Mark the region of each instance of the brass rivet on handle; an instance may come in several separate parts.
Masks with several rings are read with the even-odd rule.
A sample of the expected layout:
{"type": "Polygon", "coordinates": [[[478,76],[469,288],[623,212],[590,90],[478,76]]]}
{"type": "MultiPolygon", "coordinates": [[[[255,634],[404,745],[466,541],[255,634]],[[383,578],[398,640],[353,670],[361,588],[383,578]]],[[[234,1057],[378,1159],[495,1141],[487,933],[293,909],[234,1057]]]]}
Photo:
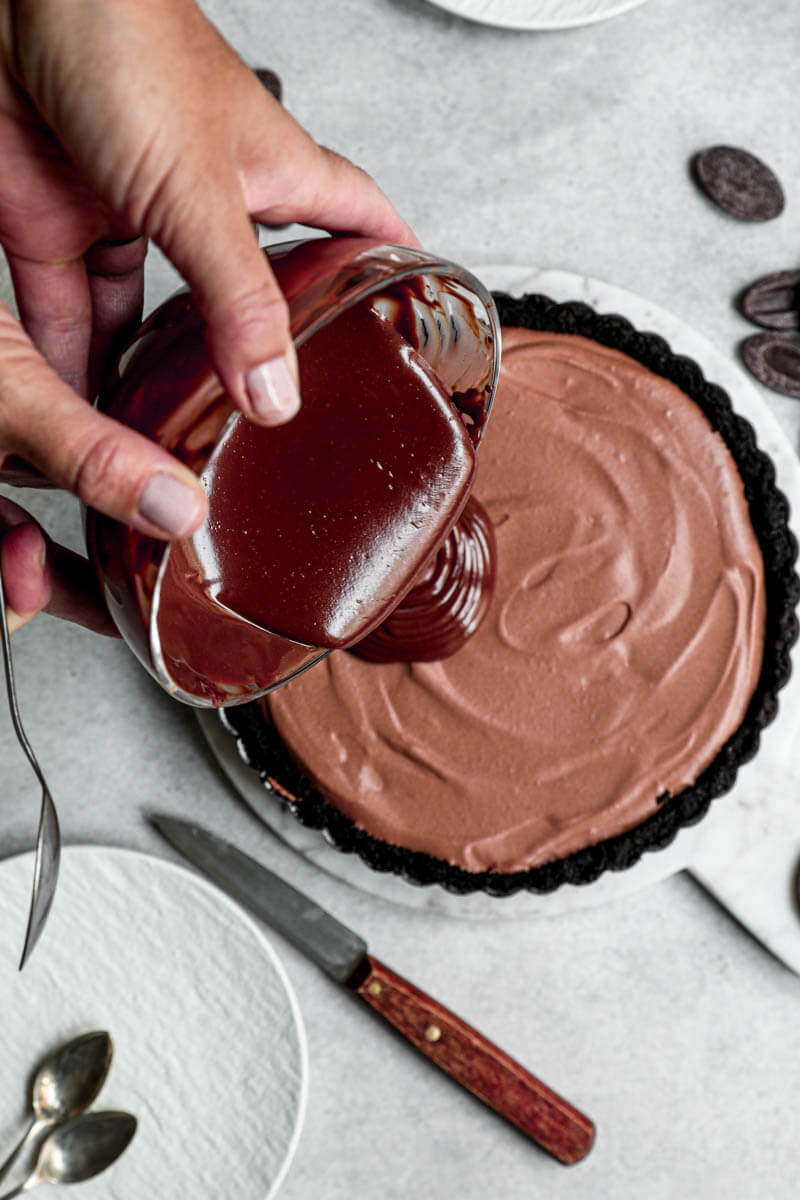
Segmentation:
{"type": "Polygon", "coordinates": [[[383,992],[382,984],[377,980],[373,980],[368,985],[368,989],[369,994],[375,997],[379,996],[383,992]]]}
{"type": "Polygon", "coordinates": [[[435,1024],[431,1024],[427,1026],[424,1034],[425,1038],[428,1042],[436,1042],[442,1037],[442,1031],[440,1027],[435,1024]]]}

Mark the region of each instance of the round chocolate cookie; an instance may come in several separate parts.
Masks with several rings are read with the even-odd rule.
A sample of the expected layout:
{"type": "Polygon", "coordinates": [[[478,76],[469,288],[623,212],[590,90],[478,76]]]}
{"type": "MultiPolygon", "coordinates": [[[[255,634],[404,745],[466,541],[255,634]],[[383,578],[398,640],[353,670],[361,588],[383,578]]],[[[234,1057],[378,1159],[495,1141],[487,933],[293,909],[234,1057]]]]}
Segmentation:
{"type": "Polygon", "coordinates": [[[797,549],[771,462],[757,447],[752,427],[734,412],[727,394],[657,335],[637,331],[628,321],[578,303],[558,304],[541,295],[496,297],[504,331],[504,379],[481,453],[476,493],[491,515],[498,540],[498,589],[493,608],[472,641],[443,663],[378,665],[336,656],[270,698],[223,713],[245,758],[296,817],[375,869],[458,893],[546,892],[633,865],[645,851],[668,845],[679,828],[701,819],[713,798],[731,788],[739,766],[757,753],[761,731],[776,715],[778,693],[790,674],[789,650],[797,638],[797,549]],[[737,583],[717,596],[709,582],[708,494],[725,508],[730,484],[715,488],[722,457],[741,498],[723,554],[736,547],[717,573],[737,583]],[[530,370],[536,371],[534,424],[519,426],[519,415],[530,370]],[[637,425],[639,400],[652,391],[651,434],[646,441],[637,425]],[[602,376],[598,398],[583,394],[587,363],[602,376]],[[694,538],[696,573],[688,590],[682,554],[694,538]],[[464,724],[464,773],[452,749],[457,723],[464,724]],[[624,507],[637,536],[632,553],[617,517],[624,507]],[[705,691],[730,682],[735,695],[708,704],[705,691]],[[609,412],[622,385],[632,407],[621,414],[609,412]],[[702,678],[681,713],[688,670],[702,678]],[[677,532],[675,555],[659,541],[671,522],[677,532]],[[707,734],[704,723],[716,707],[728,714],[707,734]],[[691,659],[701,634],[712,639],[696,664],[691,659]],[[673,450],[682,437],[688,449],[681,459],[673,450]],[[734,658],[716,660],[729,641],[734,658]],[[740,613],[735,607],[742,596],[754,598],[740,613]],[[659,679],[653,696],[647,692],[649,675],[659,679]],[[688,604],[686,615],[676,620],[676,605],[688,604]],[[684,512],[683,495],[699,496],[684,512]],[[589,491],[577,492],[583,474],[589,491]],[[641,560],[641,579],[630,567],[641,560]]]}
{"type": "Polygon", "coordinates": [[[771,332],[751,335],[741,343],[742,358],[752,375],[771,390],[796,399],[800,399],[800,336],[793,332],[771,332]]]}
{"type": "Polygon", "coordinates": [[[751,153],[737,147],[717,145],[698,153],[692,163],[693,174],[700,187],[712,201],[729,214],[743,221],[765,221],[774,219],[782,213],[785,203],[783,188],[772,170],[761,160],[751,153]]]}
{"type": "Polygon", "coordinates": [[[756,280],[748,286],[739,298],[739,307],[743,315],[753,323],[766,329],[781,331],[797,331],[800,327],[800,271],[793,269],[773,273],[756,280]]]}

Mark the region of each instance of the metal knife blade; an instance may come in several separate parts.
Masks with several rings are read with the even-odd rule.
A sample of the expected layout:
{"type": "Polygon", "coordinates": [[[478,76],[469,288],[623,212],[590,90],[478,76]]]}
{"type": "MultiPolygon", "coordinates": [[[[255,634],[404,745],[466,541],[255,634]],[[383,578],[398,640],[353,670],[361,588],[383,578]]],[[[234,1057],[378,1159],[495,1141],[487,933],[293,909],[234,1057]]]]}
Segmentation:
{"type": "Polygon", "coordinates": [[[509,1120],[562,1163],[578,1162],[590,1151],[595,1133],[593,1122],[472,1027],[367,953],[366,942],[312,901],[261,864],[213,834],[187,822],[161,815],[151,815],[150,821],[170,843],[228,893],[285,936],[336,981],[343,983],[435,1064],[500,1115],[509,1120]]]}
{"type": "Polygon", "coordinates": [[[337,982],[346,983],[365,961],[367,949],[365,941],[285,881],[221,838],[190,823],[161,815],[151,815],[151,822],[174,847],[233,897],[278,931],[337,982]]]}

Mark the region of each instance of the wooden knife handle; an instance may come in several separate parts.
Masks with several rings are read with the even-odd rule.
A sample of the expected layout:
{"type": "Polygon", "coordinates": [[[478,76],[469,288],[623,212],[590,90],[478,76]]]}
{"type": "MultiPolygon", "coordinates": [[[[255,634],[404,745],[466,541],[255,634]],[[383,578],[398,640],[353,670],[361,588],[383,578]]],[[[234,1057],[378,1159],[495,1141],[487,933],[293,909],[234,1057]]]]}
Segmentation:
{"type": "Polygon", "coordinates": [[[443,1006],[367,954],[364,968],[351,983],[352,989],[429,1059],[498,1113],[514,1124],[562,1163],[570,1164],[579,1161],[590,1151],[596,1127],[589,1119],[486,1038],[443,1006]]]}

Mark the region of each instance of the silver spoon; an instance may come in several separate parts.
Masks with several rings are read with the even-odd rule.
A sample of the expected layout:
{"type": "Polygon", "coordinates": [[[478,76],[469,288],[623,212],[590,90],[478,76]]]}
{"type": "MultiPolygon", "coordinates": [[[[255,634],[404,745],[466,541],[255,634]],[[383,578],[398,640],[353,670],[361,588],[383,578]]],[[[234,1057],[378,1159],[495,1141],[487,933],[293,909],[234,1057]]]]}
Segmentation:
{"type": "Polygon", "coordinates": [[[60,858],[60,832],[56,810],[46,781],[23,728],[18,707],[11,654],[10,637],[7,623],[2,576],[0,571],[0,632],[10,713],[15,734],[42,788],[42,797],[36,851],[33,886],[26,935],[19,966],[22,970],[39,938],[50,910],[57,882],[60,858]]]}
{"type": "Polygon", "coordinates": [[[125,1150],[135,1133],[137,1125],[136,1118],[126,1112],[102,1111],[83,1114],[51,1131],[42,1142],[35,1167],[24,1181],[11,1191],[3,1195],[0,1200],[9,1200],[43,1183],[66,1184],[82,1182],[100,1173],[113,1163],[125,1150]]]}
{"type": "Polygon", "coordinates": [[[31,1099],[34,1116],[23,1136],[0,1167],[0,1180],[4,1177],[23,1149],[48,1126],[71,1119],[89,1107],[99,1092],[109,1070],[113,1051],[112,1038],[104,1030],[82,1035],[57,1048],[41,1062],[32,1084],[31,1099]]]}

